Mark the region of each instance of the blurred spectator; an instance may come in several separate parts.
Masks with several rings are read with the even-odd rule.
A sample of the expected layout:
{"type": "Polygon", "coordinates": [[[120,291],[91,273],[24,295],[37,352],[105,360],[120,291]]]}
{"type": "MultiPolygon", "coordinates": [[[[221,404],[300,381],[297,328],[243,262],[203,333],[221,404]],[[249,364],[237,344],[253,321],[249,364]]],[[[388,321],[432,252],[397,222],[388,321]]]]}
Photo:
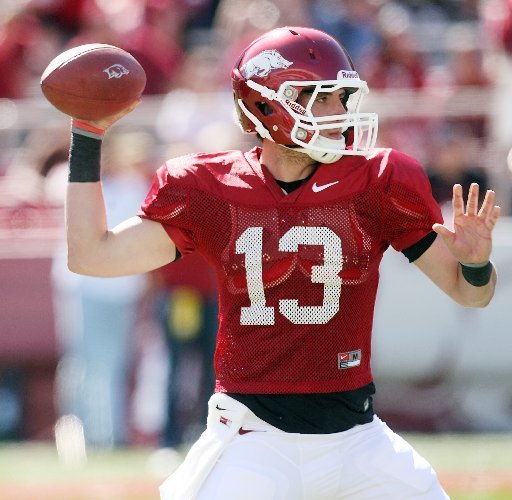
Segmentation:
{"type": "Polygon", "coordinates": [[[480,0],[429,0],[425,1],[409,0],[398,0],[399,3],[406,7],[417,17],[429,16],[442,17],[452,22],[463,21],[473,21],[478,19],[480,0]]]}
{"type": "Polygon", "coordinates": [[[311,21],[315,28],[321,29],[337,38],[346,48],[354,61],[363,61],[375,53],[380,43],[377,16],[379,8],[377,2],[370,0],[314,0],[311,6],[311,21]]]}
{"type": "Polygon", "coordinates": [[[447,34],[446,40],[447,58],[445,66],[446,78],[445,84],[453,86],[468,87],[489,87],[492,82],[491,76],[484,64],[484,47],[480,39],[481,34],[478,30],[470,26],[458,24],[450,27],[447,34]]]}
{"type": "Polygon", "coordinates": [[[231,90],[230,76],[233,65],[243,49],[253,40],[265,32],[278,26],[307,26],[311,25],[308,0],[220,0],[216,13],[213,25],[215,46],[220,62],[218,70],[221,77],[224,88],[231,90]]]}
{"type": "Polygon", "coordinates": [[[471,183],[475,182],[480,185],[480,194],[479,206],[482,202],[489,185],[488,178],[486,171],[482,166],[475,163],[480,158],[479,151],[479,144],[475,139],[470,131],[462,127],[446,127],[443,134],[440,133],[431,152],[431,161],[426,167],[427,174],[431,183],[433,196],[441,207],[447,205],[451,206],[453,185],[457,183],[462,185],[464,193],[468,193],[471,183]]]}
{"type": "MultiPolygon", "coordinates": [[[[361,68],[357,68],[362,77],[367,80],[370,91],[382,91],[384,95],[388,94],[399,103],[402,94],[409,96],[423,89],[429,61],[417,46],[417,43],[409,11],[392,2],[382,6],[378,14],[378,24],[380,32],[381,41],[377,50],[372,56],[364,60],[361,68]]],[[[414,156],[422,161],[428,148],[429,137],[427,131],[430,124],[430,119],[408,114],[413,110],[403,105],[400,115],[387,122],[381,120],[378,143],[387,147],[392,147],[403,151],[414,156]]]]}
{"type": "Polygon", "coordinates": [[[77,34],[82,28],[82,24],[89,14],[92,6],[96,0],[27,0],[25,9],[38,17],[43,24],[55,27],[60,32],[63,39],[63,43],[68,39],[77,34]]]}
{"type": "Polygon", "coordinates": [[[23,205],[36,207],[51,206],[63,206],[64,196],[64,188],[66,177],[59,173],[64,170],[58,167],[67,161],[69,145],[69,126],[67,122],[64,126],[59,122],[48,121],[46,128],[35,128],[29,131],[8,165],[4,176],[0,178],[0,185],[2,189],[1,205],[6,206],[18,206],[23,205]],[[55,185],[54,179],[59,176],[63,178],[55,185]]]}
{"type": "Polygon", "coordinates": [[[220,0],[216,13],[213,25],[222,48],[234,44],[239,47],[245,43],[248,38],[252,39],[268,30],[278,26],[301,26],[310,24],[310,19],[308,2],[304,0],[220,0]]]}
{"type": "MultiPolygon", "coordinates": [[[[212,29],[216,13],[221,0],[177,0],[181,5],[187,7],[187,19],[183,41],[183,45],[187,51],[197,45],[205,45],[213,42],[212,29]]],[[[156,0],[156,2],[161,2],[161,0],[156,0]]]]}
{"type": "Polygon", "coordinates": [[[146,71],[147,79],[145,94],[164,94],[172,89],[179,75],[184,53],[183,47],[186,24],[188,17],[188,10],[177,1],[147,2],[140,22],[125,34],[120,41],[120,46],[134,55],[146,71]]]}
{"type": "Polygon", "coordinates": [[[154,277],[158,287],[157,313],[161,323],[168,348],[170,367],[167,391],[167,411],[162,443],[164,447],[175,448],[195,440],[206,426],[207,402],[214,389],[215,380],[213,366],[213,356],[215,348],[217,326],[217,297],[215,279],[210,269],[200,256],[188,255],[175,262],[156,271],[154,277]]]}
{"type": "Polygon", "coordinates": [[[130,27],[137,26],[140,21],[140,9],[134,9],[131,14],[132,21],[128,22],[120,11],[118,21],[120,21],[124,29],[120,30],[116,29],[117,25],[114,21],[114,19],[101,7],[107,5],[102,3],[100,4],[94,1],[84,4],[83,16],[80,23],[79,28],[73,36],[67,39],[61,48],[54,56],[64,50],[80,45],[90,43],[102,43],[120,46],[123,32],[130,27]],[[126,21],[126,28],[123,26],[126,21]]]}
{"type": "MultiPolygon", "coordinates": [[[[169,369],[166,396],[166,413],[161,445],[166,448],[175,448],[192,441],[203,431],[206,423],[206,403],[214,388],[213,356],[217,326],[217,306],[216,285],[210,269],[199,255],[187,255],[179,260],[152,273],[157,315],[167,346],[169,369]]],[[[168,145],[166,157],[174,157],[190,153],[195,150],[208,151],[233,148],[240,135],[232,117],[232,96],[217,93],[220,77],[218,64],[219,52],[210,46],[196,45],[190,49],[184,62],[175,90],[165,97],[156,124],[159,138],[168,145]]]]}
{"type": "Polygon", "coordinates": [[[505,52],[510,56],[512,56],[512,1],[508,0],[504,6],[505,10],[503,25],[501,32],[501,40],[502,46],[505,52]]]}
{"type": "Polygon", "coordinates": [[[177,156],[199,150],[205,152],[226,149],[234,149],[240,142],[239,128],[233,117],[233,107],[231,94],[218,92],[222,79],[219,66],[219,51],[209,46],[198,45],[189,51],[183,65],[179,78],[176,82],[176,88],[164,98],[158,115],[155,121],[158,139],[170,146],[166,157],[177,156]]]}
{"type": "Polygon", "coordinates": [[[447,12],[450,16],[450,18],[456,21],[458,20],[477,21],[479,18],[479,14],[480,10],[481,0],[459,0],[455,1],[449,1],[435,2],[440,4],[447,12]]]}
{"type": "Polygon", "coordinates": [[[481,47],[477,46],[475,41],[470,40],[462,41],[463,33],[457,32],[453,34],[457,37],[457,42],[450,43],[450,50],[446,66],[446,70],[448,74],[446,85],[466,87],[478,87],[487,88],[491,85],[492,81],[484,66],[484,55],[481,47]]]}
{"type": "MultiPolygon", "coordinates": [[[[88,444],[103,447],[110,447],[126,444],[129,438],[127,417],[130,371],[132,367],[135,329],[139,302],[145,289],[145,276],[141,275],[113,278],[97,278],[76,275],[67,270],[65,250],[61,247],[55,256],[52,273],[53,277],[56,328],[62,356],[58,366],[56,381],[58,414],[62,416],[72,414],[79,418],[84,428],[85,439],[88,444]]],[[[109,224],[113,227],[137,210],[147,191],[148,185],[146,174],[152,142],[145,134],[130,132],[117,132],[113,130],[105,139],[102,182],[106,204],[109,210],[109,224]]]]}
{"type": "Polygon", "coordinates": [[[21,369],[6,367],[0,367],[0,399],[2,406],[0,413],[0,442],[18,440],[22,437],[21,432],[23,414],[22,410],[23,404],[22,398],[23,384],[23,375],[21,369]]]}
{"type": "Polygon", "coordinates": [[[375,57],[365,69],[366,78],[370,87],[376,89],[403,88],[419,89],[423,87],[425,83],[426,70],[428,65],[423,54],[418,51],[414,39],[408,31],[406,29],[395,31],[384,31],[382,34],[382,42],[378,49],[375,57]]]}
{"type": "Polygon", "coordinates": [[[172,88],[174,80],[179,71],[183,54],[182,42],[188,11],[171,0],[144,2],[137,0],[127,0],[123,2],[93,2],[84,6],[84,16],[79,30],[66,44],[63,49],[89,43],[105,43],[120,47],[128,51],[137,58],[146,72],[147,82],[144,94],[165,94],[172,88]]]}
{"type": "Polygon", "coordinates": [[[28,89],[33,79],[33,74],[28,64],[29,55],[31,51],[37,51],[40,43],[44,40],[42,35],[43,31],[39,22],[36,17],[24,11],[18,12],[0,12],[0,65],[3,69],[0,76],[0,98],[22,98],[27,96],[28,89]]]}
{"type": "Polygon", "coordinates": [[[444,64],[431,71],[428,84],[430,88],[439,92],[440,100],[466,99],[468,115],[446,118],[444,124],[457,126],[462,125],[476,138],[482,138],[487,137],[489,133],[488,127],[489,115],[484,111],[480,114],[475,113],[475,104],[484,99],[486,103],[488,98],[483,95],[484,90],[491,96],[494,76],[485,65],[485,57],[479,31],[473,26],[465,24],[454,24],[447,30],[446,37],[447,51],[444,64]]]}

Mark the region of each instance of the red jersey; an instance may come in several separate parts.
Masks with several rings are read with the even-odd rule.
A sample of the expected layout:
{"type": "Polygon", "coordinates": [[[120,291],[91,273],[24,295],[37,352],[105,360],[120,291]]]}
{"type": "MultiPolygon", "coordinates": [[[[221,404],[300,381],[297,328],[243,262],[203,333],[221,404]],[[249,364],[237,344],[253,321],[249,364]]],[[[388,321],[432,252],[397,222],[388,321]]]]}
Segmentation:
{"type": "Polygon", "coordinates": [[[373,381],[370,364],[372,323],[382,255],[389,245],[399,251],[408,248],[432,231],[433,223],[442,221],[439,208],[432,196],[429,182],[419,164],[410,157],[390,149],[382,149],[367,157],[346,156],[331,165],[321,165],[310,179],[287,196],[268,171],[259,163],[260,147],[247,152],[235,151],[192,155],[171,160],[159,169],[139,215],[160,222],[182,254],[198,250],[216,271],[219,296],[219,326],[214,364],[217,378],[217,392],[268,394],[277,393],[325,393],[356,389],[373,381]]]}

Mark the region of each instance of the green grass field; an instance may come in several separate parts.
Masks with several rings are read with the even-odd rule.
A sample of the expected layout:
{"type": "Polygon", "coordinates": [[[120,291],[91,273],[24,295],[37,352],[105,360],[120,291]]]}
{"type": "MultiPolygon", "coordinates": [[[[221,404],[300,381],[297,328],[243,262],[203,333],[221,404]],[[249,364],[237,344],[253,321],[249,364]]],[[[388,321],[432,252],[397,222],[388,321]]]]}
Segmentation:
{"type": "Polygon", "coordinates": [[[443,484],[453,500],[512,500],[512,436],[499,434],[485,435],[422,435],[413,434],[404,436],[435,468],[443,484]]]}
{"type": "MultiPolygon", "coordinates": [[[[106,452],[89,451],[86,465],[65,466],[59,461],[54,446],[50,443],[29,443],[15,444],[0,444],[0,499],[5,500],[129,500],[158,499],[157,489],[165,474],[150,449],[126,449],[106,452]]],[[[453,500],[512,500],[512,435],[430,435],[406,434],[405,438],[415,446],[418,451],[430,461],[437,471],[445,487],[453,500]]]]}

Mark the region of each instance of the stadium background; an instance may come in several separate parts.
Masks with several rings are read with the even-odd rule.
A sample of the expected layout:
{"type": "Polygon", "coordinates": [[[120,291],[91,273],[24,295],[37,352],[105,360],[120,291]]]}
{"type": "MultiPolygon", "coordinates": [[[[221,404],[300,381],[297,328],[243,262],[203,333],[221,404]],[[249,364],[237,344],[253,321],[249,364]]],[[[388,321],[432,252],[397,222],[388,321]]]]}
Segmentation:
{"type": "MultiPolygon", "coordinates": [[[[494,189],[505,215],[496,228],[494,256],[500,275],[495,301],[485,310],[467,310],[451,303],[398,254],[386,253],[376,313],[373,362],[378,391],[376,406],[381,416],[396,430],[406,433],[440,471],[456,498],[512,498],[512,343],[510,339],[512,284],[511,170],[512,166],[512,6],[511,0],[386,1],[382,0],[251,1],[247,0],[76,0],[0,0],[0,62],[4,68],[0,81],[0,440],[0,498],[32,498],[36,487],[38,498],[152,498],[163,473],[166,455],[156,453],[164,404],[153,397],[165,398],[165,391],[138,384],[139,405],[154,404],[152,423],[143,422],[135,402],[127,410],[132,429],[132,441],[126,449],[87,450],[88,461],[58,459],[54,444],[55,406],[55,374],[59,361],[51,277],[52,262],[63,235],[61,197],[44,169],[68,147],[69,120],[51,108],[39,93],[38,78],[48,62],[64,48],[82,43],[104,42],[122,46],[136,55],[148,71],[148,87],[141,105],[116,128],[140,135],[151,148],[144,158],[148,176],[165,158],[192,151],[252,147],[253,138],[241,135],[234,121],[228,77],[230,65],[240,48],[257,34],[278,25],[308,24],[331,32],[350,48],[362,77],[368,80],[371,90],[364,107],[380,113],[380,144],[396,147],[418,158],[429,174],[438,180],[442,166],[456,164],[448,183],[470,172],[494,189]],[[460,161],[447,161],[450,149],[460,161]]],[[[139,346],[154,335],[147,323],[140,321],[139,346]]],[[[447,218],[451,209],[439,190],[440,201],[447,218]]],[[[137,368],[132,368],[135,387],[137,368]]]]}

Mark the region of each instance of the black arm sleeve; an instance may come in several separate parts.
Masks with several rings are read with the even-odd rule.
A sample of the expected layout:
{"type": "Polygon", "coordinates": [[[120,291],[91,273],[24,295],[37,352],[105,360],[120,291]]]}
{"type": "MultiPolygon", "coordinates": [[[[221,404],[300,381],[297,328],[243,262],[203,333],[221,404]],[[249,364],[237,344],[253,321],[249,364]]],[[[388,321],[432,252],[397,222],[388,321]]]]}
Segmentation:
{"type": "Polygon", "coordinates": [[[408,259],[411,263],[418,259],[432,244],[435,240],[438,234],[432,231],[420,240],[411,246],[403,250],[402,252],[408,259]]]}

